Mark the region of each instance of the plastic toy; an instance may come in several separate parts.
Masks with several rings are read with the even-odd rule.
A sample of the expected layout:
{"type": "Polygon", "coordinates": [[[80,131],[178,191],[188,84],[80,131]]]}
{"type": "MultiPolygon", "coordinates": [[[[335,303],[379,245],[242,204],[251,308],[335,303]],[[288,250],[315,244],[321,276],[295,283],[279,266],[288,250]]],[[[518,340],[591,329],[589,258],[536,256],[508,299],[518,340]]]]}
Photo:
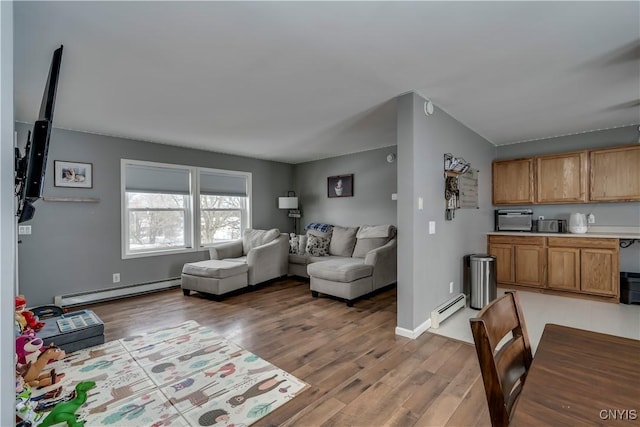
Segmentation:
{"type": "Polygon", "coordinates": [[[44,325],[44,323],[37,320],[33,312],[26,310],[26,300],[23,295],[19,295],[15,297],[15,305],[16,319],[21,326],[23,331],[27,328],[32,329],[36,331],[40,330],[44,325]]]}
{"type": "Polygon", "coordinates": [[[68,427],[84,427],[84,421],[78,420],[75,412],[87,401],[87,391],[96,386],[94,381],[88,381],[86,382],[81,382],[75,386],[76,394],[75,398],[70,401],[61,403],[55,406],[51,412],[47,416],[39,425],[42,427],[48,427],[59,423],[66,422],[68,427]]]}

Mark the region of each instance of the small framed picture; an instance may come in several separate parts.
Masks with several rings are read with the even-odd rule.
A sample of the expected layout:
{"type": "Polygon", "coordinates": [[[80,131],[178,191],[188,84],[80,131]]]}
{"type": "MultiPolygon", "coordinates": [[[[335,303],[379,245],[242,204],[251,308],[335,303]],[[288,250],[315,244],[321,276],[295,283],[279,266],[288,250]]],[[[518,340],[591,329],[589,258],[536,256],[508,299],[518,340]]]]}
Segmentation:
{"type": "Polygon", "coordinates": [[[353,183],[354,177],[353,173],[348,175],[344,175],[332,176],[328,177],[328,198],[339,197],[353,197],[353,183]]]}
{"type": "Polygon", "coordinates": [[[56,160],[54,163],[54,171],[55,175],[54,184],[57,187],[86,188],[93,188],[92,177],[92,163],[85,163],[65,161],[60,161],[56,160]]]}

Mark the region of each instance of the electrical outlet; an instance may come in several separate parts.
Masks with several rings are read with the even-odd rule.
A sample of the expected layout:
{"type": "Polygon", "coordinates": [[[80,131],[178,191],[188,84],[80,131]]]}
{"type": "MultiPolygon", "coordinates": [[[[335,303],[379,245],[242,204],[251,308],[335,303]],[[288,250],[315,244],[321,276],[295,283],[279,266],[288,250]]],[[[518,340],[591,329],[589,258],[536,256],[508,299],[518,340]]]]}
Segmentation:
{"type": "Polygon", "coordinates": [[[18,234],[21,235],[30,235],[32,234],[31,229],[31,225],[19,225],[18,228],[18,234]]]}
{"type": "Polygon", "coordinates": [[[589,213],[587,217],[587,220],[588,224],[595,224],[596,220],[595,219],[595,215],[593,213],[589,213]]]}
{"type": "Polygon", "coordinates": [[[113,283],[119,283],[120,281],[120,273],[113,273],[113,283]]]}
{"type": "Polygon", "coordinates": [[[449,285],[449,290],[450,294],[453,293],[454,282],[450,282],[449,285]]]}

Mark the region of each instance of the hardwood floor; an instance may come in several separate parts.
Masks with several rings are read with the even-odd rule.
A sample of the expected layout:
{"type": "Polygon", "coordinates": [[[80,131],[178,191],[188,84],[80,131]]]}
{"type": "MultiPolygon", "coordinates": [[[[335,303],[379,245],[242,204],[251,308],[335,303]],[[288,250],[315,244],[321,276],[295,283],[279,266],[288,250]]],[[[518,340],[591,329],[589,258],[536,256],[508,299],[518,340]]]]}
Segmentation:
{"type": "Polygon", "coordinates": [[[186,298],[179,289],[88,306],[105,322],[105,334],[108,341],[193,319],[308,383],[310,388],[254,425],[262,426],[489,426],[490,422],[475,351],[471,345],[426,332],[416,340],[396,336],[396,289],[388,289],[367,299],[359,300],[351,309],[343,302],[326,297],[312,298],[306,282],[288,279],[262,286],[257,290],[229,297],[218,302],[194,293],[186,298]]]}

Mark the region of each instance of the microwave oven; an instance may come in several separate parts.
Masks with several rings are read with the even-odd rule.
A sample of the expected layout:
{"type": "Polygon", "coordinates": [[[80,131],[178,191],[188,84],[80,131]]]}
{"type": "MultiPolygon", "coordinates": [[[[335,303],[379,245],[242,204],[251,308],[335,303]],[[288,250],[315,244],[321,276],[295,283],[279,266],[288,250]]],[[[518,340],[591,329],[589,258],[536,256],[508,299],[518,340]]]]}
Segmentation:
{"type": "Polygon", "coordinates": [[[500,209],[495,211],[495,231],[526,231],[531,232],[533,229],[533,211],[530,209],[500,209]]]}

